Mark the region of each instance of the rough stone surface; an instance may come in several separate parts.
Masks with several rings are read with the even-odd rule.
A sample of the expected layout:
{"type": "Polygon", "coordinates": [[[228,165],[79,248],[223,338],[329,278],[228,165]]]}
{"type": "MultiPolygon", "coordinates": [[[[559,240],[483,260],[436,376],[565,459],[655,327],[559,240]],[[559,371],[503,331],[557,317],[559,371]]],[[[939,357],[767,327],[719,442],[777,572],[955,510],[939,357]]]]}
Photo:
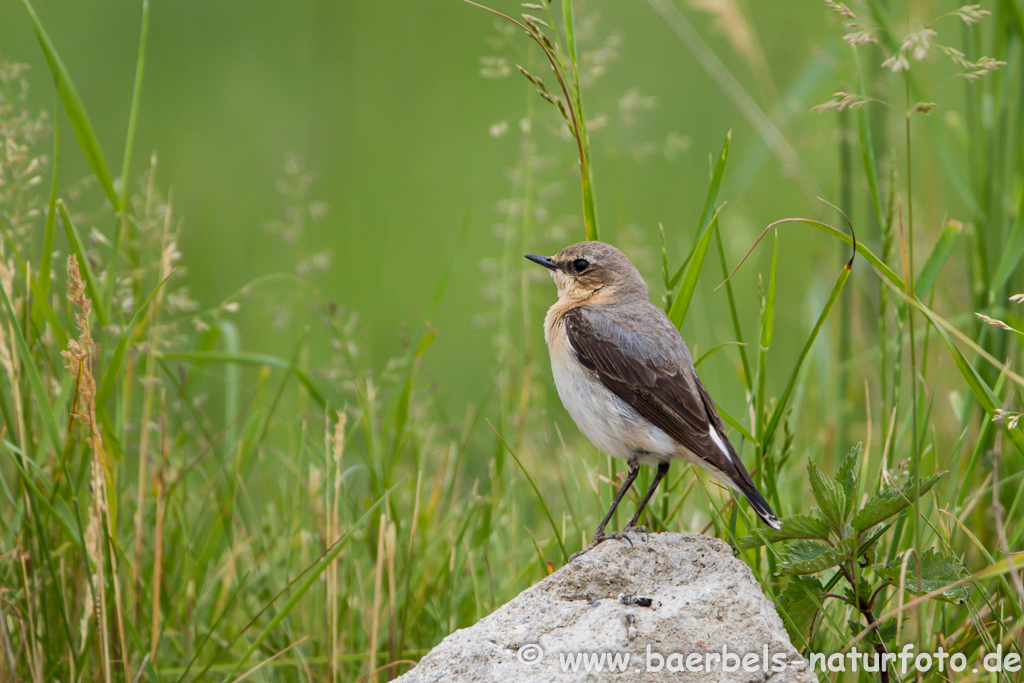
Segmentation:
{"type": "Polygon", "coordinates": [[[624,541],[610,540],[550,575],[471,627],[450,634],[398,681],[402,683],[463,682],[664,681],[811,683],[817,680],[790,642],[779,616],[748,568],[723,541],[694,534],[663,533],[645,537],[632,533],[633,547],[624,541]],[[580,653],[591,655],[589,672],[584,661],[577,660],[576,671],[562,665],[580,653]],[[706,653],[714,652],[720,657],[707,668],[706,653]],[[599,672],[595,663],[602,653],[608,653],[599,672]],[[650,606],[635,603],[637,598],[651,598],[650,606]],[[737,659],[720,659],[724,648],[737,659]],[[749,671],[742,656],[754,655],[749,671]],[[783,671],[771,670],[780,661],[786,663],[783,671]],[[613,673],[611,655],[619,655],[613,673]],[[768,671],[763,669],[766,646],[768,671]],[[623,656],[630,658],[622,671],[623,656]]]}

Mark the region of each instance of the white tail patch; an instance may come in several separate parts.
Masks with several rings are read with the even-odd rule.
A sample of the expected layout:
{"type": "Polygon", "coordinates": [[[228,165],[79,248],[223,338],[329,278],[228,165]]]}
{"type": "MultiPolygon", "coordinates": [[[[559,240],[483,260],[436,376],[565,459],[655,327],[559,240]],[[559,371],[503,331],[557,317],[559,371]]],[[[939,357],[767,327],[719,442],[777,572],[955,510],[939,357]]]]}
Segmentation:
{"type": "Polygon", "coordinates": [[[722,452],[729,463],[732,459],[729,450],[720,437],[717,432],[717,430],[712,424],[709,431],[712,439],[722,452]]]}

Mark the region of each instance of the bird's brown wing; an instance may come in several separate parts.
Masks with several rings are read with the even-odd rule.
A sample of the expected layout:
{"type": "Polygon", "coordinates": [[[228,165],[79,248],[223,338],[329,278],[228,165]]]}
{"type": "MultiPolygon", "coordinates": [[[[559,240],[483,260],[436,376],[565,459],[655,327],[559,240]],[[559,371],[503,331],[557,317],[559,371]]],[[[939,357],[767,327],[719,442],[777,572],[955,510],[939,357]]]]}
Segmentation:
{"type": "Polygon", "coordinates": [[[659,320],[654,334],[639,335],[594,310],[577,307],[567,312],[563,319],[570,344],[581,364],[596,375],[603,385],[686,448],[743,489],[754,488],[749,474],[725,435],[721,421],[713,402],[694,371],[689,356],[671,323],[659,320]],[[722,451],[710,434],[715,429],[727,452],[722,451]]]}

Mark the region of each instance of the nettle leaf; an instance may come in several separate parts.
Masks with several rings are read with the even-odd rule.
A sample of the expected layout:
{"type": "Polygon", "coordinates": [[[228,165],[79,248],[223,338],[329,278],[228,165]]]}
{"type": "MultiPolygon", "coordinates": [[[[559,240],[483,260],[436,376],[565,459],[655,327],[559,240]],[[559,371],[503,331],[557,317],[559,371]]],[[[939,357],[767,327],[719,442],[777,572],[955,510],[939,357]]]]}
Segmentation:
{"type": "Polygon", "coordinates": [[[820,471],[814,463],[810,461],[808,471],[812,491],[819,506],[822,515],[831,528],[837,535],[841,535],[845,525],[846,497],[842,487],[836,482],[820,471]]]}
{"type": "Polygon", "coordinates": [[[830,547],[822,543],[807,541],[800,541],[787,545],[783,552],[784,563],[790,564],[814,560],[826,552],[830,547]]]}
{"type": "MultiPolygon", "coordinates": [[[[895,640],[897,632],[897,620],[893,618],[880,623],[877,628],[865,637],[865,641],[873,645],[880,641],[883,643],[890,643],[895,640]]],[[[859,635],[864,630],[866,626],[858,621],[848,620],[848,625],[853,636],[859,635]]]]}
{"type": "Polygon", "coordinates": [[[824,522],[813,516],[802,514],[795,514],[780,520],[781,529],[757,529],[754,534],[745,537],[739,540],[738,545],[741,550],[755,548],[770,542],[794,539],[819,539],[824,540],[829,537],[829,528],[824,522]]]}
{"type": "Polygon", "coordinates": [[[877,631],[879,639],[884,643],[889,643],[895,640],[897,634],[898,622],[896,618],[891,618],[879,624],[877,631]]]}
{"type": "Polygon", "coordinates": [[[857,496],[859,472],[859,459],[863,449],[863,443],[857,443],[843,459],[837,473],[836,480],[843,490],[845,496],[844,521],[850,517],[857,496]]]}
{"type": "Polygon", "coordinates": [[[824,600],[825,592],[820,582],[815,577],[799,576],[790,580],[778,597],[777,603],[788,633],[795,644],[807,642],[810,630],[816,616],[821,612],[822,604],[824,600]]]}
{"type": "MultiPolygon", "coordinates": [[[[958,559],[933,548],[921,553],[920,559],[922,580],[918,589],[917,562],[914,557],[910,557],[907,564],[906,578],[904,584],[906,591],[913,593],[921,592],[926,593],[941,589],[959,580],[967,571],[958,559]]],[[[902,559],[878,570],[878,573],[888,584],[899,587],[902,568],[902,559]]],[[[966,586],[958,586],[945,591],[936,597],[941,600],[958,604],[964,601],[969,596],[966,586]]]]}
{"type": "MultiPolygon", "coordinates": [[[[915,480],[912,476],[901,488],[887,487],[878,493],[859,511],[855,514],[851,522],[854,529],[858,532],[864,531],[892,516],[901,512],[910,506],[915,489],[915,480]]],[[[920,479],[920,492],[922,496],[935,485],[947,472],[940,473],[920,479]]]]}
{"type": "Polygon", "coordinates": [[[855,538],[845,538],[833,547],[821,543],[805,540],[797,541],[787,546],[783,554],[784,560],[780,562],[778,576],[792,575],[813,574],[836,566],[848,558],[853,551],[856,543],[855,538]]]}
{"type": "MultiPolygon", "coordinates": [[[[866,603],[871,597],[873,592],[871,587],[862,575],[858,579],[858,589],[859,597],[866,603]]],[[[856,606],[860,604],[855,595],[852,586],[848,585],[844,590],[844,595],[850,604],[856,606]]]]}

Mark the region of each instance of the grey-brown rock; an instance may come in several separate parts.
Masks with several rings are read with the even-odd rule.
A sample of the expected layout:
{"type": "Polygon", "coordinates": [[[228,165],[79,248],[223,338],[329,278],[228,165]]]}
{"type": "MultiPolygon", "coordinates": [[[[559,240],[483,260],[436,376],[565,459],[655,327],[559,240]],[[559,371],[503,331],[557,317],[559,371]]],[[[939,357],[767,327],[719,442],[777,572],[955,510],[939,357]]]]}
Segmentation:
{"type": "Polygon", "coordinates": [[[642,681],[671,681],[811,683],[817,680],[789,640],[780,618],[748,567],[722,541],[695,534],[662,533],[648,537],[630,534],[633,544],[610,539],[527,590],[473,626],[450,634],[399,680],[403,683],[453,682],[470,683],[575,681],[631,683],[642,681]]]}

